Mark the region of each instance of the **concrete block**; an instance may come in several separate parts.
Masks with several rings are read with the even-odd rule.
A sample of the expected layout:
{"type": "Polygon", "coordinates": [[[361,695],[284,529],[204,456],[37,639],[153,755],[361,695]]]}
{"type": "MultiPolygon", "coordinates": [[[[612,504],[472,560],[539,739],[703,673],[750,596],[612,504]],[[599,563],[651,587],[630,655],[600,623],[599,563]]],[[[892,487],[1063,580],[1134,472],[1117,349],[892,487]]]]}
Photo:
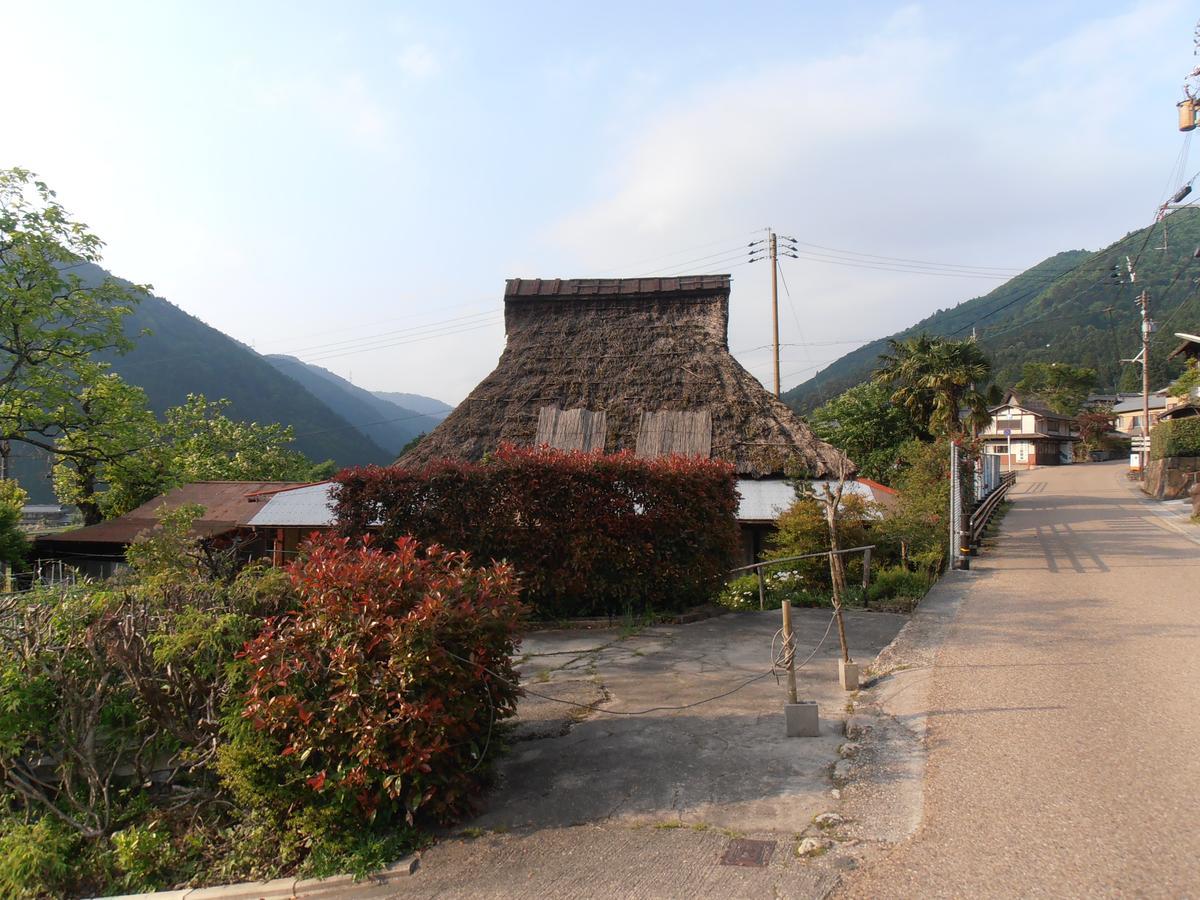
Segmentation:
{"type": "Polygon", "coordinates": [[[317,898],[325,896],[353,896],[355,892],[388,884],[410,875],[414,872],[417,866],[417,856],[408,856],[373,874],[360,879],[347,875],[301,880],[296,883],[294,897],[299,898],[317,898]]]}
{"type": "Polygon", "coordinates": [[[290,898],[294,896],[295,876],[266,882],[258,882],[223,885],[193,890],[187,894],[188,900],[273,900],[273,898],[290,898]]]}
{"type": "Polygon", "coordinates": [[[820,733],[818,708],[815,701],[802,701],[794,704],[784,703],[786,736],[791,737],[801,736],[806,737],[818,737],[820,733]]]}
{"type": "Polygon", "coordinates": [[[850,691],[855,691],[859,689],[859,664],[852,662],[847,662],[844,660],[839,660],[839,681],[843,690],[850,691]]]}

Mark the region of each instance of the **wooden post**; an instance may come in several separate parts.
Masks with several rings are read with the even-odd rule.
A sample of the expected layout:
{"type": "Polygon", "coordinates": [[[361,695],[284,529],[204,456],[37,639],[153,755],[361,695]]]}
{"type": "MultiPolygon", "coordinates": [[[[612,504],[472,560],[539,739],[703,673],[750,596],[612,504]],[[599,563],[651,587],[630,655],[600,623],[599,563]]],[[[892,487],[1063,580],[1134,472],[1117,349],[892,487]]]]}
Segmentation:
{"type": "Polygon", "coordinates": [[[280,526],[276,531],[274,539],[272,555],[272,565],[275,567],[282,567],[284,563],[284,529],[280,526]]]}
{"type": "Polygon", "coordinates": [[[862,587],[865,592],[870,587],[870,571],[872,556],[872,547],[867,547],[864,551],[862,583],[862,587]]]}
{"type": "Polygon", "coordinates": [[[787,671],[788,702],[794,704],[798,703],[794,656],[794,642],[791,618],[791,605],[789,600],[783,600],[781,605],[782,615],[782,629],[787,671]]]}
{"type": "Polygon", "coordinates": [[[758,588],[760,603],[760,610],[765,610],[765,597],[764,578],[761,566],[755,570],[757,576],[758,588]]]}

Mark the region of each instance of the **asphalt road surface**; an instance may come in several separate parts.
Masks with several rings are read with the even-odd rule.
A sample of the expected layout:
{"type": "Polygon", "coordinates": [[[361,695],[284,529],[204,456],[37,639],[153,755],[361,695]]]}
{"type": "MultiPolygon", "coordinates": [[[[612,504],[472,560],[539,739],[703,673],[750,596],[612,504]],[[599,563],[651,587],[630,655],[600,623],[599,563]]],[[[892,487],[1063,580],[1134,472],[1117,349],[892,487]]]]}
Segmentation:
{"type": "Polygon", "coordinates": [[[930,676],[927,763],[922,824],[914,836],[842,880],[840,897],[1200,897],[1200,548],[1131,491],[1121,463],[1047,468],[1021,474],[995,550],[982,558],[930,676]]]}

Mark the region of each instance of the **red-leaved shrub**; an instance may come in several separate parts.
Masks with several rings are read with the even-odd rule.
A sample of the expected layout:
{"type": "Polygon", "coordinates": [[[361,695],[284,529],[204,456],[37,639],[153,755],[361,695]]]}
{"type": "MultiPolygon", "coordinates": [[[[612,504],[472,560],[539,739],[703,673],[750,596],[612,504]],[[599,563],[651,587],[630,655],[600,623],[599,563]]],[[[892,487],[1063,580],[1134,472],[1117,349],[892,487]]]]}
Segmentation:
{"type": "Polygon", "coordinates": [[[450,821],[464,813],[486,770],[482,764],[495,748],[494,723],[514,714],[518,691],[512,663],[522,612],[513,572],[507,564],[475,569],[466,554],[403,539],[387,551],[370,543],[352,549],[345,538],[327,537],[315,540],[289,571],[302,603],[297,612],[272,620],[243,651],[251,670],[243,716],[278,740],[311,789],[326,794],[330,801],[373,817],[450,821]]]}
{"type": "Polygon", "coordinates": [[[336,510],[342,533],[355,539],[376,531],[386,541],[406,536],[471,552],[475,560],[508,560],[520,574],[524,600],[544,617],[619,614],[629,610],[676,609],[710,600],[721,586],[738,547],[736,480],[732,466],[716,461],[681,456],[639,460],[633,454],[570,453],[506,446],[479,463],[444,460],[419,469],[368,467],[340,473],[336,510]]]}

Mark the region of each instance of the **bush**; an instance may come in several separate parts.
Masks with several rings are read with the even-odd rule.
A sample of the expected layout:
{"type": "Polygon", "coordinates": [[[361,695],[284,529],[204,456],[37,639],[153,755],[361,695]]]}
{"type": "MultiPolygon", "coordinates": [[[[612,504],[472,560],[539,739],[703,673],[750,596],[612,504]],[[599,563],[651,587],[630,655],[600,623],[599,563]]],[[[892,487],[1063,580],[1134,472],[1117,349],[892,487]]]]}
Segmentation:
{"type": "Polygon", "coordinates": [[[377,529],[386,542],[406,536],[468,552],[479,561],[508,560],[520,575],[524,600],[538,615],[549,618],[641,612],[656,608],[676,609],[712,600],[734,562],[738,545],[736,480],[732,468],[721,462],[681,457],[641,460],[628,453],[607,455],[505,447],[480,463],[441,461],[420,469],[368,467],[339,475],[337,514],[344,534],[357,539],[377,529]]]}
{"type": "Polygon", "coordinates": [[[28,824],[0,832],[0,895],[6,897],[5,874],[20,868],[29,884],[59,884],[35,890],[40,894],[92,895],[115,890],[138,890],[190,881],[227,847],[211,839],[208,822],[227,823],[243,814],[226,803],[214,761],[223,736],[221,720],[240,707],[244,665],[234,656],[261,627],[264,615],[277,615],[295,605],[291,586],[282,571],[248,568],[232,581],[207,581],[190,571],[171,576],[167,567],[127,580],[32,591],[0,604],[0,630],[20,637],[0,644],[0,771],[7,788],[6,805],[28,824]],[[48,873],[39,881],[27,873],[36,870],[48,873]]]}
{"type": "Polygon", "coordinates": [[[514,714],[518,692],[511,660],[523,611],[512,569],[505,564],[473,569],[466,554],[431,546],[422,553],[414,539],[400,539],[391,553],[370,544],[351,550],[348,539],[327,536],[315,542],[289,570],[303,603],[295,614],[275,619],[246,647],[245,657],[252,667],[243,716],[280,749],[270,763],[277,769],[267,781],[284,797],[291,787],[308,794],[312,815],[329,817],[321,826],[327,838],[348,819],[403,826],[426,822],[447,823],[466,812],[487,771],[485,765],[496,749],[495,723],[514,714]]]}
{"type": "MultiPolygon", "coordinates": [[[[776,572],[767,572],[764,579],[763,609],[778,609],[785,599],[794,607],[832,607],[832,587],[813,587],[808,585],[798,571],[791,569],[784,569],[776,572]]],[[[718,597],[717,602],[722,606],[735,611],[756,611],[760,609],[760,602],[757,578],[752,574],[732,579],[718,597]]],[[[848,585],[843,601],[846,606],[861,605],[862,597],[861,589],[856,585],[848,585]]]]}
{"type": "Polygon", "coordinates": [[[65,895],[75,881],[76,855],[80,841],[78,835],[62,824],[48,818],[42,818],[31,824],[13,822],[6,827],[0,824],[0,896],[15,899],[65,895]]]}
{"type": "Polygon", "coordinates": [[[906,569],[911,563],[936,578],[945,564],[948,535],[947,528],[950,495],[949,444],[945,439],[933,443],[909,442],[901,449],[904,466],[897,479],[898,501],[895,509],[878,521],[872,528],[872,542],[878,546],[877,559],[898,561],[906,569]]]}
{"type": "Polygon", "coordinates": [[[718,596],[717,601],[720,605],[730,609],[742,611],[759,609],[760,602],[757,577],[752,573],[734,578],[727,583],[718,596]]]}
{"type": "Polygon", "coordinates": [[[930,578],[922,572],[915,572],[899,566],[884,569],[874,574],[872,582],[867,590],[867,598],[869,602],[877,603],[886,600],[906,598],[917,601],[928,591],[931,583],[930,578]]]}
{"type": "Polygon", "coordinates": [[[1178,457],[1193,457],[1200,456],[1200,416],[1181,419],[1161,421],[1151,430],[1151,447],[1150,458],[1155,459],[1178,457]]]}
{"type": "MultiPolygon", "coordinates": [[[[829,531],[823,506],[814,496],[803,495],[779,516],[778,529],[771,538],[770,549],[765,555],[766,559],[776,558],[781,559],[826,551],[830,548],[829,531]]],[[[855,494],[847,494],[842,498],[838,525],[839,545],[843,548],[859,547],[872,543],[867,532],[877,515],[876,507],[855,494]]],[[[785,563],[772,573],[768,569],[768,577],[778,581],[785,581],[796,590],[827,592],[831,587],[829,556],[819,556],[785,563]]],[[[847,582],[861,580],[862,555],[858,554],[844,556],[847,582]]]]}

